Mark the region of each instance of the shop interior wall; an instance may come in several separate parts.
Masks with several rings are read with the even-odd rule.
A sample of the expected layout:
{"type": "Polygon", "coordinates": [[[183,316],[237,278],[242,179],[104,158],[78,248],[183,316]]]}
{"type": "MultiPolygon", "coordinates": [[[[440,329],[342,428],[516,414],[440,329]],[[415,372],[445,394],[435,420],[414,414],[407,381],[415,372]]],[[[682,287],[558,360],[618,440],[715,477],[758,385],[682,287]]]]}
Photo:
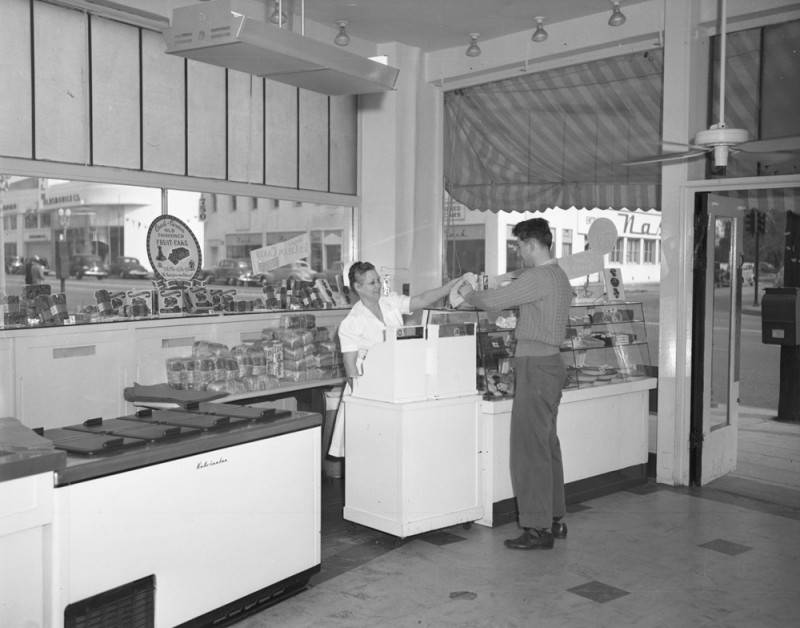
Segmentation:
{"type": "Polygon", "coordinates": [[[164,54],[165,43],[161,34],[37,0],[4,0],[0,25],[0,83],[13,98],[0,99],[0,156],[169,174],[350,195],[357,194],[357,101],[355,96],[329,97],[226,69],[164,54]]]}

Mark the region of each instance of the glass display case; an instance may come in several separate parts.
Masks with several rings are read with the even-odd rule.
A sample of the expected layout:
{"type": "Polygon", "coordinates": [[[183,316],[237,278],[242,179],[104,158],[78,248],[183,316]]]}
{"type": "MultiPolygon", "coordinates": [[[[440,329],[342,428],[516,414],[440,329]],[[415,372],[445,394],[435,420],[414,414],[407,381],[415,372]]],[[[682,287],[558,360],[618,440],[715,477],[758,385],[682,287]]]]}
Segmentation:
{"type": "Polygon", "coordinates": [[[513,396],[514,388],[514,381],[512,360],[515,346],[514,331],[516,324],[516,312],[512,310],[491,313],[481,310],[466,309],[462,310],[426,310],[424,322],[436,324],[474,323],[476,331],[476,385],[479,392],[487,399],[509,398],[513,396]]]}
{"type": "Polygon", "coordinates": [[[563,357],[568,370],[567,389],[622,382],[645,377],[651,364],[642,303],[635,302],[571,305],[566,337],[561,347],[563,357]]]}
{"type": "MultiPolygon", "coordinates": [[[[651,363],[642,303],[636,302],[617,302],[570,306],[569,318],[565,338],[561,345],[561,353],[568,372],[564,390],[611,384],[646,377],[651,363]]],[[[515,348],[514,330],[518,319],[515,309],[492,313],[479,310],[431,310],[423,314],[423,323],[448,324],[473,322],[476,326],[476,363],[477,387],[487,401],[513,397],[514,391],[513,357],[515,348]]]]}

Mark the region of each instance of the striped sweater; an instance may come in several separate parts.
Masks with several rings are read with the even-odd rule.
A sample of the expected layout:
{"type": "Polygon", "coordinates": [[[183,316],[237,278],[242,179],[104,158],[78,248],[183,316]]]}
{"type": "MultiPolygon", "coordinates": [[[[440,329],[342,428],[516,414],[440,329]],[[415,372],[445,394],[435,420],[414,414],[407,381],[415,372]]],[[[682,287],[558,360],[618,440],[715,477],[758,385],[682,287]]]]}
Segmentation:
{"type": "Polygon", "coordinates": [[[526,269],[519,277],[506,286],[494,289],[471,292],[464,300],[470,304],[484,310],[495,311],[519,306],[519,314],[515,332],[516,342],[515,356],[540,356],[557,354],[561,343],[565,337],[569,308],[573,295],[573,291],[565,272],[554,262],[526,269]]]}

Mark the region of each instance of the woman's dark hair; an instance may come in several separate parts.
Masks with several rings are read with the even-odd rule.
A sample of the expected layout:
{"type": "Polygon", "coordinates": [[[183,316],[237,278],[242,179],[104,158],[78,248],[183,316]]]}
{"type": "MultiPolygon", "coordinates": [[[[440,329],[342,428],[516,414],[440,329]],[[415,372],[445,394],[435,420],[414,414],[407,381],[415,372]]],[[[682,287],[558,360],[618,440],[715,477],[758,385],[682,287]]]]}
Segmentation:
{"type": "Polygon", "coordinates": [[[348,273],[349,286],[354,289],[356,282],[360,283],[361,279],[368,271],[375,270],[375,266],[369,262],[355,261],[350,267],[348,273]]]}
{"type": "Polygon", "coordinates": [[[552,244],[552,233],[550,229],[548,221],[542,218],[533,218],[518,223],[513,227],[512,234],[521,241],[525,241],[531,239],[535,239],[543,245],[549,250],[552,244]]]}

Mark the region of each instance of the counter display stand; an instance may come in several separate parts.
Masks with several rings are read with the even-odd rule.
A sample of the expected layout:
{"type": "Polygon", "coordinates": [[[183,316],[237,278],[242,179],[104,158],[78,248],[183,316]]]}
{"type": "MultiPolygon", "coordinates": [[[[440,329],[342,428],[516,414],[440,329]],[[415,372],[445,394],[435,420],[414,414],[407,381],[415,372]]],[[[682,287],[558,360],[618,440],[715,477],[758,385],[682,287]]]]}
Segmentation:
{"type": "MultiPolygon", "coordinates": [[[[562,451],[568,500],[573,501],[645,482],[648,453],[649,394],[657,385],[657,379],[650,376],[650,358],[642,303],[630,302],[571,305],[566,337],[561,348],[568,375],[559,409],[558,430],[562,451]]],[[[511,310],[495,314],[465,310],[448,313],[450,320],[473,320],[478,325],[476,362],[479,388],[484,395],[480,407],[480,459],[481,499],[484,515],[477,523],[490,526],[515,520],[516,510],[509,470],[509,442],[513,388],[514,314],[511,310]]]]}
{"type": "Polygon", "coordinates": [[[371,348],[364,362],[364,375],[358,379],[353,395],[345,400],[346,473],[344,518],[400,537],[405,537],[456,524],[475,521],[484,515],[480,503],[478,453],[480,398],[475,388],[474,369],[475,343],[474,324],[429,323],[415,328],[390,329],[387,341],[371,348]]]}

